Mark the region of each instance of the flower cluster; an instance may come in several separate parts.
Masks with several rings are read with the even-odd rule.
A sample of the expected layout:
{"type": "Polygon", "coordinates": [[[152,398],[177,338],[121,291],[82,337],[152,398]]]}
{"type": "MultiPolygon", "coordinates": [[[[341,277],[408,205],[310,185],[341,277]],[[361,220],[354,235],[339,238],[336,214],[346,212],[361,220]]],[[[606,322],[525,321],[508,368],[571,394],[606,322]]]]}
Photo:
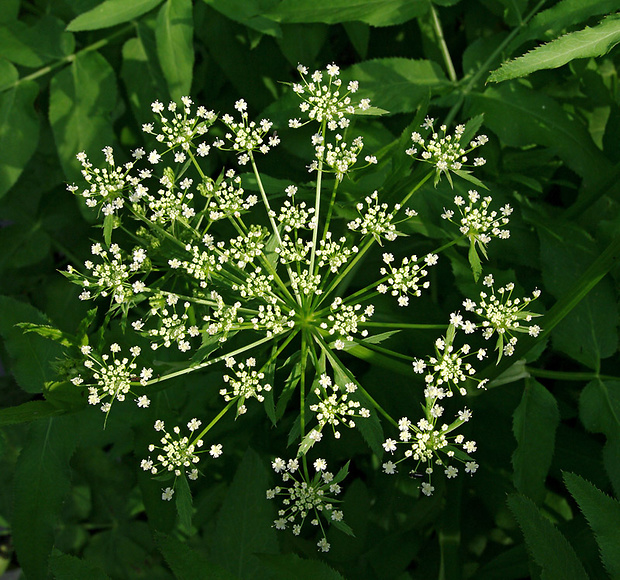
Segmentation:
{"type": "Polygon", "coordinates": [[[437,390],[436,398],[451,397],[453,393],[452,388],[456,388],[462,396],[467,394],[464,384],[469,378],[478,382],[478,388],[484,388],[487,381],[474,379],[475,368],[465,359],[474,355],[478,360],[483,360],[487,355],[486,350],[481,349],[477,351],[471,349],[470,345],[465,344],[456,350],[453,343],[456,324],[451,324],[446,337],[437,339],[435,343],[435,356],[429,356],[426,363],[423,359],[415,359],[413,363],[414,373],[425,374],[424,379],[428,389],[432,388],[437,390]]]}
{"type": "MultiPolygon", "coordinates": [[[[293,83],[293,90],[301,98],[300,109],[303,113],[307,114],[310,120],[326,125],[328,130],[346,129],[350,123],[348,116],[361,112],[367,111],[370,107],[369,99],[363,99],[356,103],[351,99],[351,95],[357,92],[359,84],[355,81],[351,81],[346,87],[346,91],[342,92],[342,82],[339,76],[339,67],[333,64],[328,66],[326,72],[315,70],[310,76],[310,81],[307,77],[309,70],[301,64],[296,68],[302,77],[302,83],[293,83]]],[[[289,127],[298,128],[310,121],[303,122],[299,119],[292,119],[289,123],[289,127]]]]}
{"type": "Polygon", "coordinates": [[[316,413],[316,418],[318,422],[318,427],[314,429],[313,439],[317,441],[317,434],[322,432],[323,427],[329,423],[336,439],[340,439],[340,432],[336,429],[341,425],[351,428],[355,427],[355,417],[368,418],[371,414],[367,408],[361,407],[360,402],[349,397],[356,392],[357,386],[350,381],[341,387],[330,378],[327,374],[323,373],[318,380],[314,392],[318,399],[317,403],[310,405],[310,410],[316,413]]]}
{"type": "Polygon", "coordinates": [[[394,257],[392,253],[383,253],[383,262],[388,266],[389,270],[383,267],[380,270],[381,275],[386,277],[377,287],[378,292],[384,294],[390,290],[392,296],[398,296],[398,306],[407,306],[409,303],[409,294],[417,297],[421,296],[422,290],[427,288],[431,285],[428,280],[421,282],[421,279],[427,276],[428,272],[424,266],[433,266],[437,264],[439,257],[435,254],[428,254],[420,261],[416,255],[402,259],[400,267],[396,268],[393,267],[394,257]]]}
{"type": "Polygon", "coordinates": [[[445,476],[449,479],[456,477],[459,470],[454,464],[454,459],[465,464],[465,473],[474,474],[478,468],[478,464],[468,456],[477,449],[475,441],[466,440],[462,434],[452,434],[456,429],[471,418],[471,412],[466,408],[459,412],[457,417],[451,424],[443,423],[439,427],[436,414],[431,413],[436,405],[432,405],[429,410],[428,417],[421,419],[415,424],[406,417],[401,418],[398,423],[399,431],[399,441],[389,438],[382,444],[385,451],[394,454],[400,445],[405,449],[403,457],[396,461],[389,460],[382,465],[384,472],[391,475],[397,473],[397,465],[412,458],[414,464],[411,471],[412,475],[422,477],[426,476],[428,481],[421,483],[421,490],[424,495],[431,496],[434,490],[431,478],[435,466],[442,466],[445,476]]]}
{"type": "MultiPolygon", "coordinates": [[[[180,426],[173,427],[173,435],[166,431],[164,422],[158,419],[154,425],[155,431],[164,433],[160,440],[160,445],[150,444],[148,448],[149,453],[158,452],[155,461],[150,457],[142,460],[140,465],[142,469],[154,475],[172,473],[176,478],[184,474],[193,481],[198,478],[198,469],[194,466],[200,462],[199,454],[205,451],[200,451],[204,443],[200,436],[194,437],[194,433],[199,429],[202,423],[196,417],[186,424],[191,436],[181,436],[180,426]]],[[[222,444],[213,444],[208,453],[214,458],[218,458],[222,453],[222,444]]],[[[169,501],[173,495],[173,488],[165,488],[162,494],[162,499],[169,501]]]]}
{"type": "MultiPolygon", "coordinates": [[[[249,120],[247,109],[247,104],[245,100],[239,99],[235,104],[235,109],[241,114],[241,122],[236,122],[231,115],[226,114],[222,117],[222,121],[230,131],[225,134],[226,139],[231,141],[231,149],[238,154],[238,161],[240,165],[246,165],[250,160],[250,154],[256,150],[265,155],[274,147],[278,145],[280,141],[277,135],[271,135],[267,140],[266,137],[274,124],[268,119],[262,119],[258,123],[249,120]]],[[[215,144],[218,148],[225,150],[227,149],[222,141],[218,140],[215,144]]]]}
{"type": "Polygon", "coordinates": [[[150,268],[150,261],[144,248],[135,248],[131,255],[131,260],[123,256],[124,253],[117,244],[113,244],[106,251],[100,243],[96,243],[91,246],[91,253],[100,262],[95,264],[92,260],[88,260],[83,264],[88,273],[80,273],[70,265],[64,274],[75,283],[83,287],[83,292],[79,295],[80,300],[89,300],[99,297],[110,297],[113,303],[122,304],[145,290],[146,286],[142,280],[130,281],[132,277],[142,273],[142,279],[150,268]]]}
{"type": "MultiPolygon", "coordinates": [[[[492,237],[507,239],[510,235],[509,230],[503,228],[509,221],[509,217],[513,211],[509,204],[505,204],[500,210],[500,215],[495,211],[489,212],[488,208],[492,200],[491,196],[481,197],[477,191],[471,189],[468,193],[468,203],[458,194],[453,200],[459,210],[461,218],[458,224],[460,232],[468,238],[473,245],[476,241],[484,253],[485,246],[490,242],[492,237]]],[[[453,223],[454,211],[445,209],[441,217],[453,223]]]]}
{"type": "Polygon", "coordinates": [[[362,202],[358,203],[356,207],[361,216],[347,224],[350,230],[357,231],[364,235],[372,235],[378,243],[383,238],[389,241],[393,241],[397,238],[398,234],[396,227],[392,222],[396,213],[400,208],[400,204],[395,206],[393,211],[389,212],[387,203],[378,203],[378,192],[374,191],[373,193],[365,198],[366,208],[362,202]]]}
{"type": "Polygon", "coordinates": [[[314,463],[315,473],[312,479],[307,478],[296,459],[286,462],[280,458],[276,458],[272,463],[273,471],[282,475],[282,481],[288,486],[278,486],[265,492],[267,499],[282,497],[283,509],[278,510],[278,518],[273,522],[276,529],[283,530],[290,526],[294,535],[299,535],[307,517],[311,518],[310,523],[321,528],[322,536],[316,546],[324,552],[329,551],[330,545],[327,541],[321,517],[346,532],[350,532],[343,520],[343,511],[334,508],[338,501],[335,496],[341,492],[340,482],[346,477],[348,470],[348,463],[340,470],[336,476],[327,471],[327,464],[324,459],[317,459],[314,463]]]}
{"type": "Polygon", "coordinates": [[[540,296],[540,290],[534,290],[531,297],[519,298],[512,298],[515,283],[509,283],[497,289],[494,288],[494,279],[492,275],[488,275],[483,279],[483,284],[492,290],[489,296],[484,290],[480,294],[480,300],[477,304],[468,298],[462,304],[468,312],[474,312],[483,319],[482,326],[482,335],[488,340],[497,333],[497,340],[496,349],[499,353],[499,358],[503,355],[509,356],[513,354],[517,339],[514,333],[526,333],[530,336],[537,337],[541,330],[540,326],[535,324],[521,324],[531,322],[533,318],[541,315],[524,309],[532,302],[540,296]]]}
{"type": "MultiPolygon", "coordinates": [[[[473,150],[485,144],[489,139],[484,135],[480,135],[469,143],[468,149],[460,143],[466,130],[465,125],[458,125],[452,135],[447,134],[447,125],[441,125],[438,133],[434,129],[435,119],[427,117],[421,126],[423,130],[430,131],[430,136],[425,139],[419,132],[413,132],[411,136],[413,146],[405,152],[410,156],[435,166],[435,185],[439,182],[441,175],[445,174],[452,185],[450,172],[458,173],[463,170],[468,160],[467,155],[473,150]]],[[[473,162],[474,167],[485,165],[485,159],[481,157],[476,157],[473,162]]]]}
{"type": "MultiPolygon", "coordinates": [[[[85,379],[80,373],[70,380],[74,385],[87,387],[89,395],[88,404],[97,405],[101,403],[101,411],[105,413],[109,412],[114,401],[123,402],[132,391],[132,384],[146,386],[153,375],[152,369],[144,367],[140,371],[138,376],[136,359],[141,353],[140,347],[134,346],[129,349],[131,357],[120,356],[121,348],[117,343],[110,344],[110,354],[104,354],[98,357],[90,345],[84,345],[79,349],[85,357],[84,366],[89,371],[92,378],[85,379]]],[[[134,399],[138,407],[147,408],[151,402],[146,395],[142,395],[134,399]]]]}
{"type": "Polygon", "coordinates": [[[264,401],[264,393],[271,391],[271,385],[263,382],[265,377],[264,372],[253,370],[256,365],[256,360],[251,357],[244,362],[237,363],[233,357],[227,357],[225,361],[226,366],[234,372],[235,376],[225,375],[223,377],[224,382],[229,386],[220,390],[220,393],[227,402],[234,400],[238,401],[237,411],[237,415],[244,414],[247,410],[245,403],[246,398],[255,398],[260,402],[264,401]]]}

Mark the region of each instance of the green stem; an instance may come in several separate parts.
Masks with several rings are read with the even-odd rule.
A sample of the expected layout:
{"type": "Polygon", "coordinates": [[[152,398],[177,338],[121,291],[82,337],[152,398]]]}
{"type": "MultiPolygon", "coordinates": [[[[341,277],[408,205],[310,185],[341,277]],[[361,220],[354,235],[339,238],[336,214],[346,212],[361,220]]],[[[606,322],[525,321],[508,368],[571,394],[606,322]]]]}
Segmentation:
{"type": "Polygon", "coordinates": [[[489,68],[495,60],[514,39],[533,16],[537,13],[547,0],[540,0],[536,6],[532,10],[511,32],[489,56],[472,76],[463,88],[457,101],[450,110],[446,118],[444,123],[448,126],[452,123],[457,113],[461,108],[466,97],[476,84],[482,75],[489,72],[489,68]]]}
{"type": "Polygon", "coordinates": [[[313,336],[315,340],[323,351],[333,367],[339,369],[342,373],[346,375],[348,379],[356,385],[359,390],[375,408],[382,415],[395,427],[398,425],[396,421],[381,406],[362,386],[348,368],[344,366],[341,362],[333,353],[323,338],[316,332],[313,336]]]}
{"type": "Polygon", "coordinates": [[[578,372],[568,372],[540,369],[527,366],[523,368],[527,373],[533,377],[547,378],[570,381],[588,381],[596,379],[605,380],[613,380],[620,381],[620,377],[608,375],[600,375],[596,373],[578,372]]]}
{"type": "Polygon", "coordinates": [[[194,440],[194,442],[202,438],[226,413],[235,403],[237,399],[230,400],[228,403],[218,414],[201,432],[194,440]]]}
{"type": "Polygon", "coordinates": [[[435,7],[431,4],[430,8],[432,25],[438,40],[440,49],[445,62],[449,78],[453,83],[457,83],[457,77],[453,63],[445,39],[440,21],[435,7]]]}
{"type": "Polygon", "coordinates": [[[301,440],[303,440],[305,436],[305,398],[306,376],[306,361],[308,346],[307,334],[305,330],[302,331],[301,344],[301,356],[300,363],[301,367],[300,382],[300,432],[301,440]]]}
{"type": "Polygon", "coordinates": [[[262,339],[221,356],[215,358],[195,365],[190,366],[180,370],[148,381],[147,385],[152,385],[196,371],[207,367],[217,363],[229,357],[235,356],[258,346],[272,340],[275,337],[263,337],[262,339]]]}
{"type": "MultiPolygon", "coordinates": [[[[323,169],[323,155],[322,153],[318,164],[315,197],[315,226],[313,229],[311,253],[309,273],[314,276],[314,265],[316,253],[316,249],[318,234],[320,211],[321,190],[323,169]]],[[[323,146],[325,146],[325,133],[326,121],[323,121],[321,128],[321,134],[323,138],[323,146]]]]}
{"type": "Polygon", "coordinates": [[[424,324],[380,322],[366,322],[362,323],[360,322],[357,326],[370,327],[376,327],[392,329],[403,329],[446,330],[446,324],[424,324]]]}
{"type": "Polygon", "coordinates": [[[325,241],[333,212],[333,209],[335,202],[336,195],[339,183],[340,183],[337,178],[334,183],[334,186],[331,197],[325,224],[322,238],[324,242],[325,241]]]}
{"type": "Polygon", "coordinates": [[[0,92],[12,89],[21,83],[34,80],[51,72],[58,68],[70,63],[74,62],[78,55],[86,52],[95,51],[109,44],[111,40],[118,36],[122,35],[134,28],[133,23],[120,29],[116,32],[107,37],[100,40],[84,48],[77,52],[66,56],[51,64],[41,68],[27,76],[19,78],[13,83],[7,86],[0,92]]]}

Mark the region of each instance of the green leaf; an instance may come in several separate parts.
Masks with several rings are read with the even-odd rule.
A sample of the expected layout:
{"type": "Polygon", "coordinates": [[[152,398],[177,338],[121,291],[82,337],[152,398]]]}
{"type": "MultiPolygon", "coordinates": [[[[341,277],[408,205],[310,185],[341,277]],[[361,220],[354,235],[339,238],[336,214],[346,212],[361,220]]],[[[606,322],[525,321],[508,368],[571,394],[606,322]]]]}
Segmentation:
{"type": "MultiPolygon", "coordinates": [[[[608,279],[603,279],[587,294],[558,325],[552,333],[553,345],[576,360],[594,369],[600,368],[600,360],[612,356],[616,351],[618,344],[617,322],[618,318],[617,299],[612,285],[608,279]]],[[[537,224],[540,237],[542,270],[545,287],[559,299],[566,295],[574,280],[576,274],[586,270],[601,252],[596,244],[585,231],[577,226],[563,222],[553,222],[548,219],[539,219],[537,224]]]]}
{"type": "Polygon", "coordinates": [[[3,58],[0,58],[0,91],[3,91],[16,83],[19,77],[19,74],[15,66],[9,61],[3,58]]]}
{"type": "Polygon", "coordinates": [[[192,0],[167,0],[161,8],[158,15],[156,29],[157,52],[164,76],[167,82],[172,99],[179,102],[181,97],[190,94],[192,82],[194,59],[193,32],[193,19],[192,0]]]}
{"type": "Polygon", "coordinates": [[[470,242],[468,253],[468,257],[469,263],[473,273],[474,281],[477,282],[479,278],[482,273],[482,265],[479,257],[477,252],[475,242],[470,242]]]}
{"type": "Polygon", "coordinates": [[[91,10],[79,15],[68,24],[67,30],[72,31],[76,31],[97,30],[114,26],[135,19],[156,7],[163,1],[161,0],[131,0],[131,3],[124,0],[106,0],[91,10]]]}
{"type": "Polygon", "coordinates": [[[550,42],[539,46],[522,56],[503,64],[500,68],[492,72],[488,78],[488,82],[499,82],[528,75],[539,70],[557,68],[575,59],[597,57],[608,53],[616,44],[620,43],[620,15],[610,15],[598,25],[592,28],[587,27],[580,31],[569,33],[550,42]]]}
{"type": "Polygon", "coordinates": [[[429,92],[438,91],[450,84],[443,71],[439,65],[429,60],[417,60],[402,58],[382,58],[363,62],[352,66],[342,73],[343,80],[358,80],[360,84],[360,89],[357,95],[361,98],[370,98],[373,105],[386,110],[391,113],[412,112],[416,111],[420,103],[429,92]]]}
{"type": "MultiPolygon", "coordinates": [[[[282,31],[280,27],[274,20],[263,15],[266,9],[265,2],[261,0],[203,0],[210,6],[228,18],[261,33],[280,38],[282,35],[282,31]]],[[[298,61],[293,64],[296,65],[298,61]]]]}
{"type": "Polygon", "coordinates": [[[562,534],[548,519],[543,516],[532,501],[522,496],[513,494],[508,496],[508,505],[515,516],[523,533],[529,552],[534,560],[543,570],[542,578],[549,580],[564,578],[574,580],[588,580],[588,577],[573,548],[562,534]]]}
{"type": "Polygon", "coordinates": [[[48,560],[54,544],[54,531],[57,525],[63,500],[70,488],[69,469],[69,461],[77,445],[76,426],[72,417],[65,416],[31,424],[26,442],[20,454],[15,471],[14,497],[15,497],[12,525],[12,534],[16,552],[23,571],[30,578],[47,578],[48,560]]]}
{"type": "Polygon", "coordinates": [[[602,15],[617,11],[618,7],[617,0],[561,0],[551,7],[536,14],[529,23],[525,29],[514,41],[514,46],[518,46],[527,40],[535,38],[543,38],[550,39],[555,37],[568,27],[579,24],[596,15],[602,15]]]}
{"type": "Polygon", "coordinates": [[[175,493],[175,500],[180,526],[187,533],[191,530],[193,510],[192,503],[192,496],[188,481],[184,474],[176,478],[175,493]]]}
{"type": "Polygon", "coordinates": [[[50,559],[50,570],[57,580],[83,580],[87,578],[90,580],[109,580],[109,576],[99,568],[91,563],[76,557],[56,551],[55,550],[50,559]]]}
{"type": "Polygon", "coordinates": [[[55,75],[51,82],[49,115],[60,160],[66,175],[73,179],[80,178],[80,166],[75,157],[80,151],[86,151],[89,157],[100,155],[92,161],[96,164],[103,156],[99,153],[104,147],[113,144],[114,136],[110,115],[116,104],[116,86],[114,70],[98,52],[79,52],[72,64],[55,75]]]}
{"type": "Polygon", "coordinates": [[[610,497],[601,491],[595,486],[578,475],[564,472],[564,481],[566,486],[575,499],[593,531],[600,550],[602,561],[611,578],[616,578],[620,577],[620,534],[620,502],[610,497]]]}
{"type": "Polygon", "coordinates": [[[582,390],[579,401],[579,416],[584,426],[588,431],[596,433],[603,433],[607,439],[603,454],[606,469],[617,495],[620,495],[620,463],[616,452],[620,447],[620,381],[607,381],[593,380],[582,390]]]}
{"type": "Polygon", "coordinates": [[[176,579],[181,580],[235,580],[237,577],[209,561],[200,553],[193,550],[184,542],[172,536],[157,532],[155,535],[156,542],[163,556],[173,572],[176,579]]]}
{"type": "Polygon", "coordinates": [[[15,325],[20,328],[26,333],[31,332],[48,339],[58,342],[64,346],[70,346],[75,345],[77,341],[76,337],[62,331],[61,330],[49,325],[43,325],[23,322],[15,325]]]}
{"type": "Polygon", "coordinates": [[[535,144],[551,148],[571,169],[581,176],[588,178],[594,178],[610,170],[610,163],[595,145],[585,125],[569,117],[565,111],[556,101],[541,93],[515,83],[511,83],[489,88],[482,93],[471,94],[467,114],[471,115],[485,113],[485,125],[497,134],[504,146],[520,147],[535,144]]]}
{"type": "Polygon", "coordinates": [[[512,456],[512,460],[514,472],[513,479],[516,489],[537,503],[541,504],[545,497],[545,480],[550,466],[554,451],[555,435],[560,419],[557,402],[551,393],[535,380],[526,380],[522,398],[513,415],[513,432],[517,441],[517,447],[512,456]]]}
{"type": "Polygon", "coordinates": [[[211,546],[211,559],[245,580],[250,580],[262,576],[256,554],[265,553],[275,553],[277,549],[277,541],[273,524],[273,508],[264,497],[268,484],[268,473],[260,458],[252,449],[248,448],[230,486],[217,520],[215,536],[211,546]]]}
{"type": "Polygon", "coordinates": [[[33,334],[25,334],[23,330],[15,325],[20,322],[30,321],[36,324],[44,324],[48,322],[47,318],[33,307],[25,303],[6,296],[0,296],[0,334],[5,340],[6,349],[12,360],[11,370],[20,386],[26,391],[32,393],[38,393],[42,392],[44,384],[57,376],[50,367],[50,362],[61,356],[62,348],[55,343],[33,334]]]}
{"type": "Polygon", "coordinates": [[[360,21],[375,26],[390,26],[403,23],[425,13],[428,9],[429,4],[424,0],[283,0],[276,9],[266,14],[268,16],[280,22],[298,23],[321,22],[332,24],[355,21],[360,21]]]}
{"type": "Polygon", "coordinates": [[[30,27],[21,21],[12,22],[10,26],[0,26],[0,53],[5,58],[21,66],[39,68],[52,61],[62,59],[73,53],[75,46],[74,36],[64,30],[65,26],[63,21],[49,14],[45,14],[30,27]]]}
{"type": "Polygon", "coordinates": [[[317,560],[311,560],[303,559],[294,554],[279,555],[268,555],[264,554],[259,556],[260,563],[271,573],[274,580],[289,580],[293,578],[296,580],[344,580],[343,576],[324,562],[317,560]]]}
{"type": "Polygon", "coordinates": [[[153,116],[150,105],[164,94],[167,89],[166,82],[159,66],[158,59],[151,56],[151,52],[156,55],[155,39],[154,32],[144,25],[138,26],[139,37],[128,40],[123,46],[123,60],[121,68],[121,74],[135,118],[141,124],[152,122],[153,116]],[[147,50],[147,44],[151,50],[147,50]]]}
{"type": "Polygon", "coordinates": [[[0,409],[0,426],[4,426],[29,422],[47,418],[63,414],[63,410],[47,401],[36,400],[24,403],[18,406],[0,409]]]}
{"type": "Polygon", "coordinates": [[[0,151],[2,151],[2,162],[0,166],[0,198],[15,184],[37,147],[39,136],[39,121],[33,105],[39,91],[37,83],[33,81],[23,81],[11,89],[0,94],[0,151]]]}

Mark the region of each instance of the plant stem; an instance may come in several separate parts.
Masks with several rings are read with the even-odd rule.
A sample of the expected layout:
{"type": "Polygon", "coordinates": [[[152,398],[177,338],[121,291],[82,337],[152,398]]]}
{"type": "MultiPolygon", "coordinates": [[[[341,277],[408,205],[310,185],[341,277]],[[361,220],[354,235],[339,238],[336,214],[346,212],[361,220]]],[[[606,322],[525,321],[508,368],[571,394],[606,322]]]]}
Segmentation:
{"type": "Polygon", "coordinates": [[[218,414],[201,432],[195,439],[194,442],[200,439],[220,420],[233,405],[237,401],[234,399],[227,403],[227,404],[218,414]]]}
{"type": "Polygon", "coordinates": [[[547,378],[570,381],[588,381],[597,379],[604,380],[613,380],[620,381],[620,377],[608,375],[601,375],[597,373],[579,372],[569,372],[540,369],[527,366],[524,369],[527,373],[533,377],[547,378]]]}
{"type": "MultiPolygon", "coordinates": [[[[274,339],[271,337],[263,337],[262,339],[228,353],[215,358],[171,373],[148,381],[147,385],[152,385],[186,374],[202,369],[217,363],[229,357],[235,356],[274,339]]],[[[137,381],[135,385],[139,384],[137,381]]]]}
{"type": "Polygon", "coordinates": [[[453,83],[457,83],[457,77],[453,63],[445,39],[440,21],[435,7],[431,4],[430,9],[432,25],[438,40],[440,49],[445,62],[449,78],[453,83]]]}
{"type": "Polygon", "coordinates": [[[5,87],[1,92],[12,89],[19,85],[20,83],[34,80],[49,73],[58,68],[70,63],[74,62],[78,55],[87,52],[97,50],[109,44],[112,39],[125,33],[134,28],[133,23],[120,29],[111,35],[96,42],[84,48],[79,51],[66,56],[51,64],[47,65],[24,77],[19,78],[13,83],[5,87]]]}

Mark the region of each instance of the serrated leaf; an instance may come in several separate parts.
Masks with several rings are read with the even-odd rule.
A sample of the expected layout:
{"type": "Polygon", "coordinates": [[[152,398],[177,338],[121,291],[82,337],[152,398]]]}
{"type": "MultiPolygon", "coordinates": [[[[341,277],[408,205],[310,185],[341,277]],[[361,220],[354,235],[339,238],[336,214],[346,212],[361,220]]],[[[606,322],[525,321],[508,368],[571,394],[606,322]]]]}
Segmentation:
{"type": "Polygon", "coordinates": [[[15,84],[19,77],[19,74],[15,66],[10,62],[4,58],[0,58],[0,91],[3,91],[8,88],[15,84]]]}
{"type": "Polygon", "coordinates": [[[62,352],[60,345],[33,334],[27,334],[20,328],[15,325],[20,322],[30,321],[36,324],[44,324],[49,322],[43,314],[30,305],[6,296],[0,296],[0,334],[5,340],[5,345],[8,353],[12,359],[11,369],[19,385],[26,391],[32,393],[40,393],[45,383],[56,377],[50,366],[50,362],[61,356],[62,352]]]}
{"type": "MultiPolygon", "coordinates": [[[[618,335],[617,328],[618,314],[617,299],[611,283],[607,278],[595,285],[590,291],[555,328],[551,336],[555,347],[580,362],[594,369],[598,369],[602,359],[612,356],[616,352],[618,344],[618,335]]],[[[547,289],[559,299],[566,295],[574,280],[576,272],[584,272],[600,253],[596,243],[582,228],[566,223],[542,221],[538,227],[540,242],[543,280],[547,289]]]]}
{"type": "Polygon", "coordinates": [[[181,528],[188,532],[191,530],[191,524],[193,512],[192,499],[192,495],[187,478],[183,474],[177,478],[175,486],[175,502],[181,528]]]}
{"type": "Polygon", "coordinates": [[[514,45],[518,46],[527,40],[535,38],[544,38],[549,39],[554,37],[567,28],[581,23],[593,16],[608,14],[618,9],[617,0],[562,0],[545,10],[538,12],[523,31],[514,41],[514,45]]]}
{"type": "MultiPolygon", "coordinates": [[[[228,18],[264,34],[279,38],[282,36],[282,31],[278,23],[264,15],[266,7],[264,2],[260,0],[203,0],[209,5],[219,12],[223,14],[228,18]]],[[[296,65],[298,61],[294,63],[296,65]]]]}
{"type": "Polygon", "coordinates": [[[482,273],[482,265],[479,257],[477,252],[475,242],[470,242],[468,253],[468,259],[472,272],[475,282],[477,282],[479,278],[482,273]]]}
{"type": "Polygon", "coordinates": [[[616,494],[620,494],[620,465],[619,456],[616,452],[620,449],[620,381],[607,381],[593,380],[582,390],[579,401],[579,416],[584,426],[589,432],[602,433],[608,438],[603,451],[603,457],[606,469],[614,487],[616,494]]]}
{"type": "Polygon", "coordinates": [[[65,580],[83,580],[87,578],[90,580],[109,580],[109,576],[102,570],[93,564],[77,557],[59,552],[55,550],[50,559],[50,570],[55,578],[65,580]]]}
{"type": "Polygon", "coordinates": [[[181,580],[236,580],[238,577],[232,574],[211,562],[201,554],[191,549],[187,544],[172,536],[157,532],[155,538],[158,547],[174,574],[176,579],[181,580]]]}
{"type": "Polygon", "coordinates": [[[160,4],[164,0],[131,0],[131,3],[124,0],[106,0],[91,10],[79,15],[68,24],[67,30],[72,31],[77,31],[96,30],[111,27],[135,19],[151,10],[160,4]]]}
{"type": "Polygon", "coordinates": [[[572,580],[589,580],[587,575],[573,548],[563,535],[548,519],[543,516],[532,501],[522,496],[513,494],[508,497],[508,504],[518,522],[525,539],[529,552],[534,560],[543,570],[543,578],[553,579],[568,578],[572,580]]]}
{"type": "Polygon", "coordinates": [[[193,11],[192,0],[167,0],[159,12],[155,31],[159,61],[171,95],[172,99],[180,103],[180,97],[190,95],[193,73],[194,57],[193,34],[193,11]]]}
{"type": "Polygon", "coordinates": [[[211,559],[244,580],[251,580],[262,576],[256,553],[275,553],[277,549],[277,541],[273,527],[273,508],[264,497],[268,486],[268,473],[260,458],[252,449],[248,448],[231,484],[217,519],[215,536],[211,546],[211,559]]]}
{"type": "Polygon", "coordinates": [[[48,339],[58,342],[64,346],[71,346],[76,344],[76,337],[64,332],[57,328],[47,325],[43,325],[23,322],[16,324],[17,327],[22,329],[25,333],[31,332],[48,339]]]}
{"type": "Polygon", "coordinates": [[[618,548],[620,544],[620,502],[610,497],[601,491],[595,486],[581,477],[571,473],[564,473],[564,481],[568,489],[575,499],[593,531],[600,550],[602,561],[611,578],[620,578],[620,552],[618,548]]]}
{"type": "Polygon", "coordinates": [[[360,84],[360,89],[357,95],[361,98],[370,98],[372,104],[392,114],[404,112],[414,112],[430,92],[440,90],[450,84],[440,66],[429,60],[416,60],[404,58],[382,58],[363,62],[352,66],[342,73],[343,80],[357,80],[360,84]]]}
{"type": "Polygon", "coordinates": [[[275,20],[281,22],[303,23],[310,22],[321,22],[332,24],[355,21],[360,21],[375,26],[389,26],[403,23],[425,13],[428,9],[428,3],[422,0],[284,0],[275,9],[265,15],[275,20]]]}
{"type": "Polygon", "coordinates": [[[0,151],[2,151],[2,162],[0,166],[0,198],[15,184],[37,147],[39,136],[39,121],[33,105],[39,91],[37,83],[33,81],[23,81],[13,88],[0,94],[0,151]]]}
{"type": "Polygon", "coordinates": [[[266,555],[264,554],[259,556],[260,563],[271,573],[274,580],[289,580],[293,578],[296,580],[345,580],[343,576],[324,562],[317,560],[311,560],[303,559],[294,554],[288,554],[266,555]]]}
{"type": "Polygon", "coordinates": [[[77,54],[72,64],[55,75],[51,80],[49,115],[60,160],[66,175],[72,179],[79,179],[81,167],[75,156],[83,150],[90,156],[102,158],[101,150],[106,146],[113,144],[114,136],[110,115],[116,104],[116,86],[114,70],[100,53],[92,51],[84,51],[77,54]]]}
{"type": "Polygon", "coordinates": [[[23,571],[30,578],[47,578],[48,560],[54,544],[54,531],[57,525],[63,500],[70,488],[69,469],[69,461],[78,441],[73,417],[65,416],[32,423],[30,427],[27,440],[20,454],[15,471],[14,497],[15,497],[12,525],[12,534],[16,552],[23,571]]]}
{"type": "Polygon", "coordinates": [[[620,15],[610,15],[596,26],[578,31],[569,33],[550,42],[539,46],[522,56],[503,64],[500,68],[492,72],[488,78],[488,82],[500,82],[528,75],[539,70],[557,68],[575,59],[597,57],[607,54],[612,48],[620,42],[620,15]]]}
{"type": "Polygon", "coordinates": [[[611,170],[610,163],[594,143],[585,125],[568,116],[565,110],[555,101],[542,93],[514,83],[509,83],[487,88],[484,92],[473,94],[468,98],[469,104],[466,113],[473,115],[480,113],[485,113],[485,126],[497,134],[504,145],[520,147],[534,144],[551,148],[573,171],[584,177],[593,178],[611,170]]]}
{"type": "Polygon", "coordinates": [[[541,503],[544,499],[546,491],[544,483],[553,457],[556,430],[558,426],[560,417],[556,400],[551,393],[535,380],[526,380],[521,402],[513,414],[513,432],[517,441],[517,447],[512,456],[514,486],[517,490],[537,503],[541,503]]]}
{"type": "Polygon", "coordinates": [[[4,426],[29,422],[47,418],[63,414],[63,410],[49,402],[40,401],[30,401],[17,406],[0,409],[0,426],[4,426]]]}

